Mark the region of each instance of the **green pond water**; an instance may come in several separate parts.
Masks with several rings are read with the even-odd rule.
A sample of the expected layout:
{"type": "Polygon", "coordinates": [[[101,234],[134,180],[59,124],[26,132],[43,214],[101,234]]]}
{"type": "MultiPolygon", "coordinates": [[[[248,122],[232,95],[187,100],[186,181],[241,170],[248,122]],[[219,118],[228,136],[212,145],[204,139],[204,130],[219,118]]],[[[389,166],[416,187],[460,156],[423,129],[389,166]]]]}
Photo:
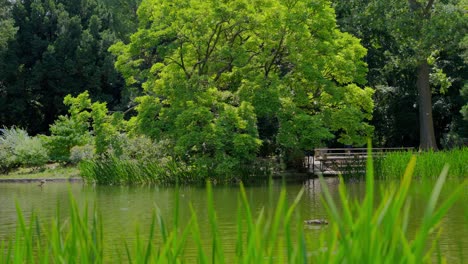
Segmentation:
{"type": "MultiPolygon", "coordinates": [[[[41,188],[35,183],[0,183],[0,239],[13,239],[17,220],[16,203],[18,203],[27,219],[33,211],[45,222],[55,217],[58,207],[64,221],[67,217],[70,191],[81,207],[88,203],[90,210],[95,204],[102,215],[106,256],[111,260],[118,257],[118,252],[124,254],[124,241],[131,245],[134,240],[137,228],[143,237],[149,228],[156,207],[170,226],[172,220],[176,192],[174,187],[149,187],[91,186],[80,183],[57,183],[49,182],[41,188]]],[[[442,232],[440,239],[440,248],[450,263],[462,263],[468,261],[468,189],[441,222],[442,232]]],[[[225,256],[234,258],[237,238],[237,210],[239,186],[214,186],[213,194],[225,256]]],[[[301,221],[308,219],[326,218],[326,212],[321,201],[321,189],[318,180],[310,180],[286,184],[287,198],[290,205],[302,187],[306,189],[297,209],[296,218],[301,221]]],[[[180,187],[178,192],[180,204],[180,218],[182,224],[190,218],[189,204],[192,204],[198,216],[202,237],[208,252],[211,244],[207,208],[206,188],[202,187],[180,187]]],[[[272,212],[276,205],[276,201],[283,184],[279,181],[273,183],[270,189],[266,183],[245,187],[253,213],[257,215],[263,209],[272,212]]],[[[430,181],[415,181],[411,193],[411,203],[410,232],[415,232],[422,216],[432,187],[434,183],[430,181]]],[[[352,199],[363,199],[365,188],[365,182],[351,182],[346,184],[352,199]]],[[[329,231],[328,227],[309,227],[300,225],[296,231],[305,232],[307,236],[318,239],[321,233],[329,231]]],[[[338,197],[338,181],[335,177],[326,179],[333,196],[338,197]]],[[[442,194],[442,199],[459,184],[455,181],[447,181],[442,194]]],[[[189,242],[184,254],[189,259],[196,255],[196,247],[189,242]]],[[[377,181],[377,190],[386,188],[399,182],[377,181]]]]}

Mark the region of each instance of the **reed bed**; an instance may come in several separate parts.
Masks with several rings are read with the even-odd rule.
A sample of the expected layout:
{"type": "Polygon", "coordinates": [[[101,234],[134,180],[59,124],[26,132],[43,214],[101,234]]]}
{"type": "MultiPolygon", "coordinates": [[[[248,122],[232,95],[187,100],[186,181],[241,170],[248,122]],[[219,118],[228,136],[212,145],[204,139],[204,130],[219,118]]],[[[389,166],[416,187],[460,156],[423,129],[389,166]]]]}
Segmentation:
{"type": "MultiPolygon", "coordinates": [[[[139,263],[229,263],[233,262],[242,263],[399,263],[444,262],[443,256],[436,254],[438,247],[437,240],[438,224],[468,184],[466,180],[444,201],[438,201],[439,195],[448,174],[448,169],[444,168],[437,181],[428,202],[418,230],[414,236],[408,238],[407,231],[410,203],[408,193],[416,163],[416,158],[412,156],[399,186],[386,189],[377,205],[372,160],[368,160],[366,180],[366,196],[362,202],[350,201],[343,180],[339,187],[340,200],[334,201],[323,179],[321,183],[324,205],[328,210],[330,226],[324,229],[320,238],[307,236],[303,229],[302,219],[294,211],[302,197],[303,189],[299,192],[293,202],[287,203],[285,188],[281,192],[274,210],[262,210],[255,216],[249,204],[244,186],[240,185],[238,204],[237,229],[237,242],[235,260],[228,259],[224,250],[215,211],[211,184],[207,183],[207,215],[198,215],[193,208],[189,222],[182,226],[179,219],[179,204],[177,200],[174,207],[174,221],[169,225],[156,211],[149,232],[142,236],[137,233],[135,244],[127,245],[125,252],[119,252],[120,262],[139,263]],[[188,240],[193,241],[197,247],[196,260],[185,259],[184,250],[188,240]],[[199,217],[208,217],[210,224],[210,230],[200,230],[199,217]],[[202,240],[202,232],[210,234],[211,242],[208,248],[202,240]]],[[[72,206],[69,219],[64,224],[55,219],[50,225],[44,225],[34,216],[27,224],[18,207],[18,224],[14,240],[0,242],[0,263],[100,263],[117,261],[105,255],[103,239],[105,235],[97,209],[90,215],[87,209],[80,211],[71,197],[72,206]]]]}
{"type": "Polygon", "coordinates": [[[80,174],[85,181],[105,185],[120,185],[143,184],[168,184],[187,183],[204,182],[206,179],[201,179],[193,169],[193,168],[178,164],[173,161],[167,161],[163,163],[159,161],[149,162],[142,162],[134,160],[122,160],[115,157],[110,157],[103,159],[89,160],[80,162],[79,166],[80,174]]]}
{"type": "Polygon", "coordinates": [[[183,162],[177,162],[169,158],[159,159],[146,159],[142,160],[132,159],[121,159],[114,156],[109,156],[91,160],[84,160],[79,163],[79,169],[81,175],[85,181],[103,185],[119,185],[166,184],[170,185],[177,184],[200,184],[203,186],[207,180],[212,180],[221,183],[230,183],[242,181],[257,180],[268,180],[277,170],[271,160],[259,160],[252,164],[239,166],[235,172],[225,173],[221,174],[207,170],[206,166],[188,165],[183,162]]]}
{"type": "Polygon", "coordinates": [[[463,178],[468,176],[468,148],[464,148],[445,151],[412,153],[410,152],[394,152],[386,154],[384,157],[376,159],[376,177],[383,179],[393,179],[401,177],[405,170],[406,165],[410,160],[413,155],[417,155],[417,161],[414,170],[414,177],[433,179],[437,177],[437,176],[446,164],[450,166],[449,177],[454,177],[463,178]]]}

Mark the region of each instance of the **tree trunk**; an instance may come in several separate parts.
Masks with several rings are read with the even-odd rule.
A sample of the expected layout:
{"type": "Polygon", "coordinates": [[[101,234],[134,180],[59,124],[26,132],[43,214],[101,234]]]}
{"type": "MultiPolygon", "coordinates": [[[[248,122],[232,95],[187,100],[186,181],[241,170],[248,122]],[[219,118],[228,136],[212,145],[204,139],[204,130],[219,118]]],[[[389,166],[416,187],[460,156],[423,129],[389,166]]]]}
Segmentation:
{"type": "Polygon", "coordinates": [[[437,145],[436,143],[434,129],[432,113],[432,101],[431,90],[429,82],[429,67],[428,62],[424,61],[418,66],[417,75],[417,83],[416,83],[418,91],[419,107],[419,115],[420,137],[420,146],[419,146],[421,150],[437,150],[437,145]]]}

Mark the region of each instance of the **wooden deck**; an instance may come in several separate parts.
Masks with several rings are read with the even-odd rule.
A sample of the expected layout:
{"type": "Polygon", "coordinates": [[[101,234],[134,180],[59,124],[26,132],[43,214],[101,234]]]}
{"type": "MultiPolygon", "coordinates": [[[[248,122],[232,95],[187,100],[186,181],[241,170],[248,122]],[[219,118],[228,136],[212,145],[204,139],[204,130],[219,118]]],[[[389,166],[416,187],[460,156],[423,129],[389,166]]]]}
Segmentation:
{"type": "MultiPolygon", "coordinates": [[[[357,175],[365,173],[365,169],[367,157],[367,148],[318,148],[314,150],[314,155],[306,157],[305,164],[310,172],[316,174],[331,175],[338,175],[340,174],[345,175],[352,174],[357,175]]],[[[398,148],[372,148],[372,157],[380,157],[390,152],[403,151],[414,151],[414,148],[404,147],[398,148]]]]}

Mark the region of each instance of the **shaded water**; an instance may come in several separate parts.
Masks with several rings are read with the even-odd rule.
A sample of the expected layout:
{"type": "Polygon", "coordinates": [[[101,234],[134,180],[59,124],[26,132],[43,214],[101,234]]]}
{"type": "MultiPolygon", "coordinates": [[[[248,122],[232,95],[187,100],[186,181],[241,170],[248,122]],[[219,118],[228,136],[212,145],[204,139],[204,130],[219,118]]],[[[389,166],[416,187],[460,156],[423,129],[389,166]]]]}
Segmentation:
{"type": "MultiPolygon", "coordinates": [[[[143,236],[148,229],[155,210],[157,209],[170,226],[172,220],[176,193],[174,187],[141,187],[89,186],[78,183],[48,183],[41,188],[35,183],[1,183],[0,188],[0,240],[14,237],[17,216],[15,202],[19,205],[27,219],[33,210],[43,222],[55,217],[57,209],[61,211],[61,217],[65,220],[69,211],[68,204],[70,192],[80,205],[89,204],[89,209],[96,205],[102,215],[106,251],[111,256],[118,251],[123,252],[125,241],[131,244],[135,237],[137,227],[143,236]]],[[[447,256],[450,263],[462,263],[464,259],[468,259],[468,192],[465,192],[441,223],[443,231],[440,238],[440,243],[443,255],[447,256]]],[[[237,215],[239,186],[214,186],[213,195],[224,249],[227,256],[234,256],[237,236],[237,215]]],[[[304,187],[305,192],[297,208],[297,217],[301,220],[319,218],[326,218],[326,212],[321,200],[321,189],[318,180],[309,180],[302,183],[290,183],[286,185],[288,203],[292,203],[300,189],[304,187]]],[[[207,208],[206,188],[201,187],[181,187],[178,194],[180,205],[180,218],[182,225],[190,218],[189,203],[197,213],[203,238],[208,248],[211,242],[207,208]]],[[[270,188],[267,184],[245,187],[253,213],[257,215],[263,207],[266,211],[273,211],[282,186],[281,182],[274,182],[270,188]]],[[[415,232],[423,213],[434,182],[414,182],[411,192],[412,202],[409,232],[415,232]]],[[[365,186],[363,182],[355,182],[346,184],[351,196],[359,200],[364,196],[365,186]]],[[[328,227],[314,228],[304,227],[303,231],[309,236],[318,238],[322,232],[327,232],[328,227]]],[[[338,197],[338,180],[330,177],[327,181],[333,196],[338,197]]],[[[448,181],[442,194],[442,200],[458,183],[448,181]]],[[[189,243],[185,254],[190,257],[196,255],[196,248],[189,243]]],[[[398,182],[380,181],[377,188],[385,188],[398,182]]]]}

